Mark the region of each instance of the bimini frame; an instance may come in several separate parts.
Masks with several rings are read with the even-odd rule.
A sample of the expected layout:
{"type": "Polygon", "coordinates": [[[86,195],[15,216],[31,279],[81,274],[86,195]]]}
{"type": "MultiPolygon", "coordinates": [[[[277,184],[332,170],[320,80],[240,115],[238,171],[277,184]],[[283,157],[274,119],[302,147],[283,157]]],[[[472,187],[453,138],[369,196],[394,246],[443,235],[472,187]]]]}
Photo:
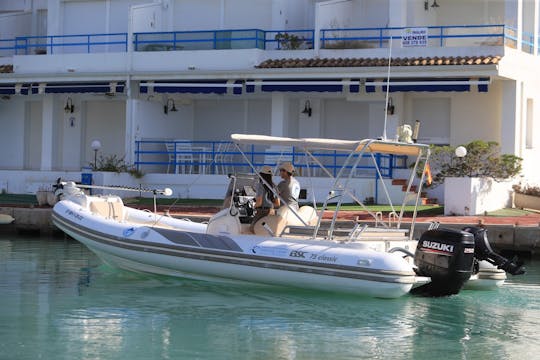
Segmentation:
{"type": "MultiPolygon", "coordinates": [[[[381,182],[386,198],[391,207],[392,211],[396,216],[395,226],[399,229],[401,225],[405,209],[406,202],[410,199],[410,195],[413,183],[420,167],[421,173],[414,205],[413,218],[409,235],[412,236],[426,170],[430,155],[429,145],[423,144],[372,139],[354,140],[347,140],[316,138],[297,138],[279,137],[260,135],[232,134],[231,138],[241,152],[240,145],[290,146],[300,150],[315,161],[328,176],[333,179],[332,186],[318,214],[318,221],[313,234],[314,239],[321,225],[323,211],[327,209],[329,202],[337,200],[336,208],[330,226],[327,237],[332,239],[338,213],[345,195],[350,197],[372,216],[376,219],[376,214],[372,213],[354,193],[349,187],[352,178],[364,155],[369,155],[376,170],[378,179],[382,179],[380,169],[375,157],[377,153],[396,155],[403,155],[415,157],[415,163],[411,169],[404,198],[399,214],[395,211],[385,183],[381,182]],[[313,150],[328,150],[345,152],[349,154],[335,178],[313,154],[313,150]]],[[[386,228],[390,228],[392,224],[382,221],[381,225],[386,228]]]]}

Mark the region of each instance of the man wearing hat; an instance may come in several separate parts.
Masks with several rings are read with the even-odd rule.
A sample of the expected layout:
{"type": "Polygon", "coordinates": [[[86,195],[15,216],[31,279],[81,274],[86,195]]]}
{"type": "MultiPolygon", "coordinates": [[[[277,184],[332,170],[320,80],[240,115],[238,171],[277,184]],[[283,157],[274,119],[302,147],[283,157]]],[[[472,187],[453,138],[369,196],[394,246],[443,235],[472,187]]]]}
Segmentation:
{"type": "Polygon", "coordinates": [[[299,182],[295,179],[293,175],[295,171],[293,164],[289,162],[283,162],[279,168],[280,172],[280,176],[282,180],[277,187],[278,193],[281,199],[282,199],[294,210],[298,210],[299,206],[298,204],[298,200],[300,192],[300,186],[299,182]]]}
{"type": "Polygon", "coordinates": [[[259,181],[256,186],[255,207],[256,213],[250,225],[250,231],[254,234],[254,227],[256,222],[263,217],[272,214],[274,206],[279,206],[279,199],[275,196],[273,191],[274,185],[272,177],[272,168],[269,166],[263,166],[259,172],[259,181]]]}

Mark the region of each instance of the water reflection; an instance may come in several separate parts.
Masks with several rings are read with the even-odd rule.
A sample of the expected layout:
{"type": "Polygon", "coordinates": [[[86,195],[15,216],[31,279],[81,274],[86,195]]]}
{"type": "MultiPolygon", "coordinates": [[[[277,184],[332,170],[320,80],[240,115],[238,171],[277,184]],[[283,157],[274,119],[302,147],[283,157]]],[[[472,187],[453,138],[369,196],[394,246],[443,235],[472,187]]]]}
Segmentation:
{"type": "Polygon", "coordinates": [[[528,277],[512,279],[501,291],[483,292],[466,291],[457,296],[435,299],[409,296],[395,300],[361,299],[351,296],[282,289],[224,285],[123,272],[103,265],[83,246],[72,240],[15,239],[0,239],[0,288],[5,306],[0,310],[0,350],[10,358],[24,359],[47,358],[126,359],[160,358],[251,359],[404,358],[408,359],[459,358],[493,358],[524,358],[540,350],[540,345],[535,338],[536,325],[540,320],[540,307],[536,300],[540,293],[538,266],[528,266],[533,270],[528,277]]]}

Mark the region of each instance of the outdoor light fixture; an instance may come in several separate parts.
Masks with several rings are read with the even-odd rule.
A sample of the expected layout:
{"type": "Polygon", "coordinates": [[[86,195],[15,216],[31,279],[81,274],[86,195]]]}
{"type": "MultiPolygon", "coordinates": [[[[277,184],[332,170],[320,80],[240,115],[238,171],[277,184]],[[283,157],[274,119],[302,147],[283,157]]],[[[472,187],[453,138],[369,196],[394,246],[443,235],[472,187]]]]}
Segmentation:
{"type": "Polygon", "coordinates": [[[387,115],[394,115],[395,107],[393,104],[393,100],[391,96],[390,98],[389,96],[386,111],[387,111],[387,115]]]}
{"type": "Polygon", "coordinates": [[[309,118],[312,114],[312,109],[310,105],[310,101],[308,100],[306,100],[304,109],[303,110],[301,113],[303,114],[307,114],[309,118]]]}
{"type": "Polygon", "coordinates": [[[64,111],[67,113],[73,113],[74,111],[74,106],[71,98],[69,96],[66,101],[66,106],[65,104],[64,111]]]}
{"type": "Polygon", "coordinates": [[[463,146],[458,146],[455,150],[455,154],[458,158],[462,158],[466,156],[467,154],[467,149],[463,146]]]}
{"type": "Polygon", "coordinates": [[[97,154],[101,147],[102,146],[100,141],[98,140],[93,140],[91,143],[91,147],[94,152],[94,169],[97,169],[97,154]]]}
{"type": "MultiPolygon", "coordinates": [[[[430,6],[429,5],[429,0],[424,0],[424,10],[427,11],[428,11],[430,6]]],[[[436,0],[434,0],[431,6],[431,8],[436,8],[440,7],[436,0]]]]}
{"type": "Polygon", "coordinates": [[[176,109],[174,100],[171,98],[169,98],[164,106],[164,114],[168,114],[169,111],[173,112],[177,112],[178,110],[176,109]],[[173,103],[170,105],[168,104],[173,103]]]}

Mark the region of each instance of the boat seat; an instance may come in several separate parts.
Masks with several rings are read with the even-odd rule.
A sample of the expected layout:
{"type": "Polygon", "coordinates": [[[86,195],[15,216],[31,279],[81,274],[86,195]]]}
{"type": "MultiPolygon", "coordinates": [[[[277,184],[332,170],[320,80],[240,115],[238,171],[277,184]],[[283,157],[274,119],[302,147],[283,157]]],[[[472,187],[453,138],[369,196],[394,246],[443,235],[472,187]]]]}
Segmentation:
{"type": "Polygon", "coordinates": [[[269,231],[265,229],[263,224],[266,224],[272,232],[274,236],[280,236],[285,228],[292,225],[295,226],[314,226],[317,222],[316,210],[310,206],[302,206],[296,213],[302,218],[303,222],[288,208],[286,206],[282,206],[277,210],[275,215],[269,215],[262,218],[255,224],[254,229],[256,235],[269,235],[269,231]]]}
{"type": "Polygon", "coordinates": [[[90,204],[90,211],[94,214],[99,215],[105,218],[110,219],[118,220],[118,221],[122,220],[124,215],[123,212],[123,206],[120,202],[98,201],[92,201],[90,204]]]}
{"type": "Polygon", "coordinates": [[[254,228],[254,234],[261,236],[266,236],[270,235],[274,236],[278,236],[281,234],[287,223],[287,219],[284,217],[276,214],[274,215],[268,215],[263,217],[255,223],[254,228]],[[265,224],[272,233],[273,234],[269,234],[269,231],[265,228],[265,224]]]}
{"type": "Polygon", "coordinates": [[[281,216],[285,216],[287,220],[287,225],[294,226],[306,226],[304,225],[312,226],[317,223],[317,215],[316,211],[313,207],[309,206],[303,206],[299,208],[296,215],[289,209],[285,205],[278,210],[279,213],[284,212],[285,214],[281,216]],[[299,219],[297,215],[299,215],[302,220],[299,219]]]}

